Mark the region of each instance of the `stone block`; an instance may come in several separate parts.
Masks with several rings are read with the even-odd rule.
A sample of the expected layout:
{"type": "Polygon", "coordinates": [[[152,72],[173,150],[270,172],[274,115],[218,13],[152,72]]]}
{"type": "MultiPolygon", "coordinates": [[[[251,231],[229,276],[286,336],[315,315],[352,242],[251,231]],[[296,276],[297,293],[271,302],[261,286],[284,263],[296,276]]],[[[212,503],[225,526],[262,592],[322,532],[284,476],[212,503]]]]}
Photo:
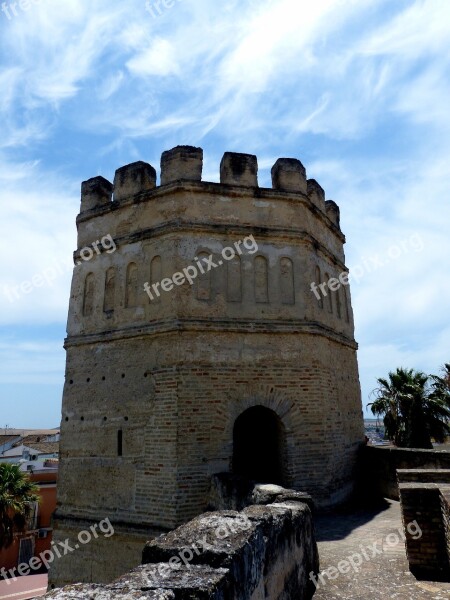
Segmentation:
{"type": "MultiPolygon", "coordinates": [[[[168,562],[145,565],[140,566],[120,578],[110,586],[111,589],[138,590],[146,591],[153,590],[155,594],[161,594],[164,590],[176,600],[186,600],[190,598],[197,600],[227,600],[230,596],[231,583],[228,569],[216,569],[205,565],[183,564],[180,558],[177,564],[168,562]]],[[[177,558],[179,554],[175,554],[173,558],[177,558]]],[[[166,600],[163,596],[161,600],[166,600]]]]}
{"type": "Polygon", "coordinates": [[[99,176],[83,182],[81,186],[81,206],[80,211],[81,213],[103,206],[110,204],[112,200],[113,186],[108,180],[101,176],[99,176]]]}
{"type": "Polygon", "coordinates": [[[330,200],[329,200],[325,202],[326,213],[327,215],[336,227],[340,228],[340,210],[338,206],[334,201],[330,200]]]}
{"type": "Polygon", "coordinates": [[[56,589],[46,594],[45,598],[52,600],[175,600],[175,594],[170,591],[162,589],[151,589],[143,590],[138,588],[106,586],[91,584],[76,584],[56,589]]]}
{"type": "Polygon", "coordinates": [[[114,200],[119,201],[143,192],[150,191],[156,187],[156,171],[150,164],[139,161],[120,168],[116,170],[114,182],[114,200]]]}
{"type": "Polygon", "coordinates": [[[307,179],[307,194],[315,206],[322,210],[325,210],[325,191],[315,179],[307,179]]]}
{"type": "Polygon", "coordinates": [[[178,181],[201,181],[203,165],[203,149],[189,146],[177,146],[177,147],[162,154],[161,163],[161,185],[166,185],[178,181]]]}
{"type": "Polygon", "coordinates": [[[258,187],[258,166],[257,157],[254,155],[226,152],[222,159],[220,167],[220,180],[221,184],[233,185],[245,187],[258,187]]]}
{"type": "Polygon", "coordinates": [[[286,158],[279,158],[276,162],[271,171],[273,188],[282,191],[307,193],[307,187],[306,170],[302,163],[298,159],[286,158]]]}

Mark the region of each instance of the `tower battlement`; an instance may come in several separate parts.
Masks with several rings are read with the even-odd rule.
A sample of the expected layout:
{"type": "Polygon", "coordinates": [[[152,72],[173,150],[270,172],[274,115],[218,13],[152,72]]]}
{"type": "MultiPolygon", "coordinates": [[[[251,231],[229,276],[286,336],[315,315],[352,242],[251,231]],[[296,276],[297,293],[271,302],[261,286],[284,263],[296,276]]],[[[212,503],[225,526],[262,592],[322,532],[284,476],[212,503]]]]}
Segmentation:
{"type": "MultiPolygon", "coordinates": [[[[220,194],[219,186],[230,186],[248,189],[263,196],[273,191],[299,195],[310,202],[325,214],[330,214],[326,206],[324,189],[313,179],[307,179],[305,166],[296,158],[281,158],[276,161],[271,171],[272,179],[272,188],[258,188],[258,160],[255,155],[229,152],[225,153],[220,164],[220,185],[202,181],[203,161],[203,149],[189,146],[178,146],[162,154],[160,170],[160,186],[156,186],[157,177],[155,168],[148,163],[140,161],[119,168],[116,172],[113,185],[102,177],[96,177],[82,183],[80,214],[102,208],[113,208],[114,204],[134,199],[172,184],[201,183],[206,187],[216,186],[215,191],[220,194]]],[[[331,211],[330,220],[339,228],[339,223],[331,211]]]]}

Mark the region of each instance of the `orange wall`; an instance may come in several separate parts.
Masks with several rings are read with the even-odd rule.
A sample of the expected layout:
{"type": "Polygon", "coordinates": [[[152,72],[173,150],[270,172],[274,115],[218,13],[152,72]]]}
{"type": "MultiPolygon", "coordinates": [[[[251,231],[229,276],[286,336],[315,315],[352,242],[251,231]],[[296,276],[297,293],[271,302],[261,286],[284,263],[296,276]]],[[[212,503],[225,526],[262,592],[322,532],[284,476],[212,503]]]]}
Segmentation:
{"type": "MultiPolygon", "coordinates": [[[[31,475],[30,479],[39,485],[41,500],[38,511],[38,524],[39,528],[46,528],[51,527],[51,517],[56,507],[56,484],[51,487],[45,487],[40,484],[51,484],[56,482],[58,474],[54,472],[50,473],[35,473],[31,475]]],[[[4,567],[8,570],[17,566],[19,557],[20,537],[29,537],[29,533],[25,536],[19,534],[15,538],[14,542],[8,549],[0,551],[0,568],[4,567]]],[[[37,556],[45,550],[50,549],[52,538],[52,531],[50,531],[46,538],[39,539],[36,531],[34,535],[35,539],[35,550],[34,555],[37,556]]]]}

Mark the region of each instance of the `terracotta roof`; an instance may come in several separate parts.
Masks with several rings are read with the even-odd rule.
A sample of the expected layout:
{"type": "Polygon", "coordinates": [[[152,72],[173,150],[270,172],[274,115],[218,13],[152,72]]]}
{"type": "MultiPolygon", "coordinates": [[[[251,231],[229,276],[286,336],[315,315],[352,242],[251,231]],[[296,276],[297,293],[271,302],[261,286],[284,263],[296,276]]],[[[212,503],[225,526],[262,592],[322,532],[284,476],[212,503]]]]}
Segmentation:
{"type": "Polygon", "coordinates": [[[29,446],[32,444],[34,444],[45,440],[48,436],[44,435],[27,435],[20,440],[20,444],[27,446],[29,446]]]}
{"type": "Polygon", "coordinates": [[[25,444],[27,447],[45,454],[52,453],[59,453],[59,442],[40,442],[38,443],[29,443],[25,444]]]}
{"type": "Polygon", "coordinates": [[[18,440],[20,436],[16,435],[0,435],[0,446],[12,441],[18,440]]]}
{"type": "Polygon", "coordinates": [[[34,448],[37,443],[55,443],[46,441],[49,436],[48,434],[40,434],[38,435],[28,435],[22,438],[18,439],[14,446],[15,447],[22,445],[29,447],[33,446],[34,448]]]}
{"type": "Polygon", "coordinates": [[[22,429],[8,428],[0,427],[0,435],[18,435],[22,436],[35,435],[46,436],[53,435],[60,432],[60,428],[50,429],[22,429]]]}

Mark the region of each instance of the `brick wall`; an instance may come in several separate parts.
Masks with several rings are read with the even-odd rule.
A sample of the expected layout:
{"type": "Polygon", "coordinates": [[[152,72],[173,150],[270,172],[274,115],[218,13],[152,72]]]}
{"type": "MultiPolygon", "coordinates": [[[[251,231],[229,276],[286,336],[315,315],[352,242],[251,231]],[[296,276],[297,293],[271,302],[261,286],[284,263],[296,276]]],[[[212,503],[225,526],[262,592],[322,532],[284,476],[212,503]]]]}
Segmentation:
{"type": "Polygon", "coordinates": [[[411,571],[420,578],[435,578],[435,580],[448,577],[450,573],[446,536],[442,511],[441,494],[438,484],[428,483],[430,484],[402,483],[399,487],[403,521],[405,526],[407,555],[411,571]],[[408,533],[407,526],[416,520],[422,532],[422,537],[415,539],[408,533]]]}

